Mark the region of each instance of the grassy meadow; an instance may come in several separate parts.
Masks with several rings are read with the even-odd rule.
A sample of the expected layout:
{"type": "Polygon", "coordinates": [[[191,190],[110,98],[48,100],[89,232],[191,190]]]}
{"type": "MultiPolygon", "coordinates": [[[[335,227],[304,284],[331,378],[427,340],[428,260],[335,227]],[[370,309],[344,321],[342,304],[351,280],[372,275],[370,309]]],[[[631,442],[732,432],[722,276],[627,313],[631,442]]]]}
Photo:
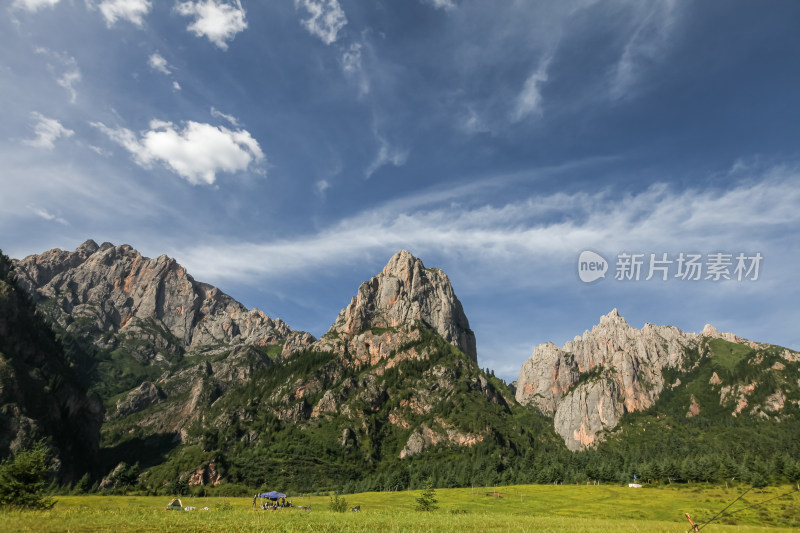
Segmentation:
{"type": "MultiPolygon", "coordinates": [[[[171,498],[146,496],[61,496],[52,511],[8,511],[0,513],[0,531],[29,532],[204,532],[220,531],[241,532],[330,532],[337,531],[360,532],[385,531],[400,532],[493,531],[582,532],[675,532],[689,529],[683,513],[688,511],[697,523],[702,523],[721,510],[746,489],[696,485],[635,489],[613,485],[589,486],[555,486],[527,485],[493,488],[437,489],[440,509],[432,512],[415,512],[414,503],[419,491],[350,494],[345,496],[350,506],[361,505],[362,513],[335,513],[328,510],[328,496],[290,495],[295,506],[311,506],[311,510],[289,509],[274,511],[252,510],[252,498],[182,498],[183,506],[210,507],[209,511],[178,512],[163,510],[171,498]]],[[[728,510],[735,512],[707,526],[705,532],[774,532],[800,529],[800,491],[741,512],[735,511],[791,491],[791,486],[753,490],[728,510]]]]}

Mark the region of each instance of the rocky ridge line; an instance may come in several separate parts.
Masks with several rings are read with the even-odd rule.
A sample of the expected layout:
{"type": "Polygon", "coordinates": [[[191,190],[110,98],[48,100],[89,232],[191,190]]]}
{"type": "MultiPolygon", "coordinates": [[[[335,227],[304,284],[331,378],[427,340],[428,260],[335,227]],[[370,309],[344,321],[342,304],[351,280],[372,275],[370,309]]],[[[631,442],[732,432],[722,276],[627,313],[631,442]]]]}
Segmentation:
{"type": "Polygon", "coordinates": [[[190,350],[209,345],[266,345],[289,343],[294,350],[311,343],[313,338],[303,332],[293,332],[281,319],[272,319],[258,309],[249,310],[232,298],[213,286],[195,281],[175,260],[164,255],[150,260],[128,245],[97,244],[89,239],[73,252],[55,249],[17,261],[18,282],[57,323],[68,331],[89,335],[100,347],[109,348],[126,339],[143,342],[148,347],[135,355],[143,362],[163,362],[163,354],[178,345],[182,349],[190,350]]]}
{"type": "MultiPolygon", "coordinates": [[[[665,368],[685,369],[688,354],[701,349],[701,340],[715,338],[746,345],[754,349],[768,346],[740,338],[730,333],[721,333],[708,324],[700,334],[684,332],[675,327],[645,324],[641,330],[632,328],[615,309],[601,319],[592,329],[568,342],[561,348],[552,343],[546,343],[535,347],[532,356],[523,364],[516,384],[516,399],[520,404],[536,406],[543,414],[553,417],[555,429],[561,435],[569,449],[578,450],[594,445],[602,440],[604,431],[616,427],[623,414],[648,409],[656,402],[665,387],[681,384],[665,384],[662,372],[665,368]]],[[[795,355],[786,349],[783,357],[789,361],[795,355]]],[[[693,405],[688,414],[694,417],[698,412],[698,407],[693,405]]],[[[738,411],[747,405],[747,401],[740,398],[738,411]]],[[[775,396],[774,404],[780,404],[780,398],[775,396]]]]}

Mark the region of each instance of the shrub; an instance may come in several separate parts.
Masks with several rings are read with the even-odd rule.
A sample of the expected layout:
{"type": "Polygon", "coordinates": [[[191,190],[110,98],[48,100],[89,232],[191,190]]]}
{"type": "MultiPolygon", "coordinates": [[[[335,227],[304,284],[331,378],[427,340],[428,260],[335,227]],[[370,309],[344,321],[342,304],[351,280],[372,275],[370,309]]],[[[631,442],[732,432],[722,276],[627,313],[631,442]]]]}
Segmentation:
{"type": "Polygon", "coordinates": [[[225,500],[219,506],[219,510],[222,511],[231,511],[233,510],[233,506],[229,501],[225,500]]]}
{"type": "Polygon", "coordinates": [[[341,513],[342,512],[346,512],[348,509],[348,503],[346,499],[341,495],[332,493],[330,497],[329,507],[332,511],[341,513]]]}

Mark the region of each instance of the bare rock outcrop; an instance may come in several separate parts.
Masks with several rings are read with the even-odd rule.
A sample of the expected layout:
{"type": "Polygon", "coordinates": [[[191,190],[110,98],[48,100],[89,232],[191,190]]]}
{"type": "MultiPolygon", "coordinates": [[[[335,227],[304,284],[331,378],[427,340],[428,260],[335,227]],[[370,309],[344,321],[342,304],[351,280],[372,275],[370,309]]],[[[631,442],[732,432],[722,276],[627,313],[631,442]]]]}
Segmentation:
{"type": "Polygon", "coordinates": [[[220,484],[223,480],[214,462],[210,462],[210,463],[190,473],[188,476],[187,484],[190,486],[201,486],[205,485],[216,486],[220,484]]]}
{"type": "Polygon", "coordinates": [[[368,361],[383,358],[396,347],[408,341],[409,327],[420,321],[431,328],[448,342],[457,347],[476,362],[477,356],[475,336],[469,326],[469,322],[446,274],[440,270],[425,268],[422,261],[403,249],[393,256],[380,274],[363,283],[348,306],[342,310],[328,333],[319,343],[319,348],[337,351],[342,349],[368,361]]]}
{"type": "Polygon", "coordinates": [[[163,393],[151,382],[145,381],[138,387],[130,392],[123,398],[117,401],[116,408],[115,418],[129,415],[143,410],[157,403],[163,399],[163,393]]]}
{"type": "MultiPolygon", "coordinates": [[[[281,344],[293,333],[282,320],[270,318],[258,309],[249,310],[234,299],[213,286],[195,281],[175,260],[164,255],[152,259],[143,256],[129,245],[115,246],[107,242],[100,246],[90,239],[72,252],[55,249],[17,261],[18,282],[53,320],[69,331],[88,336],[101,346],[111,348],[127,339],[135,357],[143,362],[158,361],[158,354],[216,344],[234,345],[238,344],[267,345],[281,344]]],[[[308,340],[302,336],[297,342],[308,340]]]]}
{"type": "Polygon", "coordinates": [[[603,430],[615,427],[623,414],[648,408],[655,402],[664,387],[662,372],[664,368],[681,366],[687,349],[697,347],[700,337],[692,333],[685,333],[675,327],[646,324],[641,330],[632,328],[615,309],[600,319],[600,323],[560,348],[550,342],[536,347],[531,358],[524,363],[517,381],[516,400],[523,404],[532,404],[548,415],[553,416],[556,430],[563,438],[570,449],[577,450],[594,444],[603,430]]]}
{"type": "Polygon", "coordinates": [[[286,358],[297,352],[309,349],[317,339],[307,332],[301,331],[292,331],[286,338],[281,354],[281,358],[286,358]]]}
{"type": "Polygon", "coordinates": [[[484,435],[459,431],[453,426],[440,418],[435,418],[432,424],[422,423],[418,429],[411,433],[406,444],[399,454],[401,459],[419,454],[427,448],[441,444],[448,444],[453,446],[468,447],[476,445],[484,440],[484,435]]]}

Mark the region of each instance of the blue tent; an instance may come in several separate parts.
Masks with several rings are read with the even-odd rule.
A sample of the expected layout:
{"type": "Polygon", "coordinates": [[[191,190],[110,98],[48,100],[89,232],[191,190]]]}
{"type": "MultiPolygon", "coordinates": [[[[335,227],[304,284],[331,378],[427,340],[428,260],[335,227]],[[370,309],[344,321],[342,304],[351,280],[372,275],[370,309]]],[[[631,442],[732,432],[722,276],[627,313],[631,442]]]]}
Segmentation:
{"type": "Polygon", "coordinates": [[[280,493],[276,491],[271,491],[271,492],[259,494],[260,499],[261,498],[274,499],[285,498],[287,494],[280,493]]]}

